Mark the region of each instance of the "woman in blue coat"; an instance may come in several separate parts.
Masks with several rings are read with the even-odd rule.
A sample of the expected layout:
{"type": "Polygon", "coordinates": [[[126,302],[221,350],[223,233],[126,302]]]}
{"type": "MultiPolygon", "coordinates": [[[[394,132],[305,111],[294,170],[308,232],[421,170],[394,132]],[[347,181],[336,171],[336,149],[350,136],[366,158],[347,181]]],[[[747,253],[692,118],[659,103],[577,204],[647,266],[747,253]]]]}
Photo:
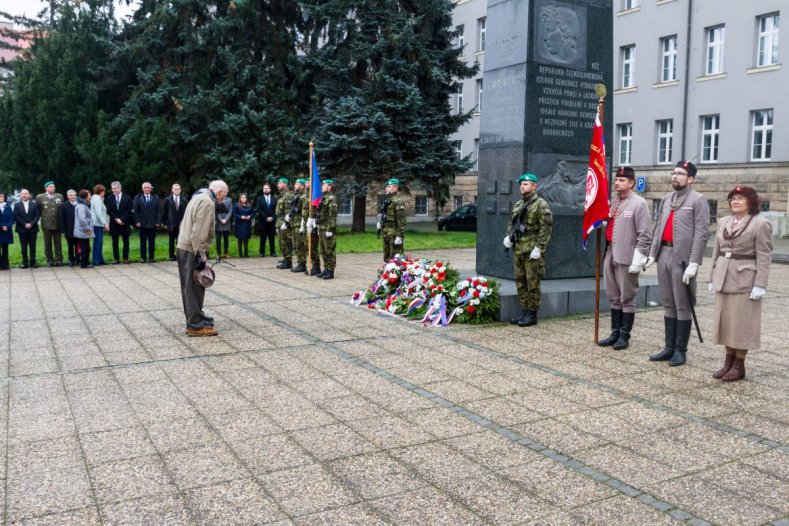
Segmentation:
{"type": "Polygon", "coordinates": [[[10,244],[13,244],[13,235],[12,228],[14,221],[12,206],[6,202],[6,194],[0,190],[0,270],[9,270],[9,262],[8,253],[10,244]]]}
{"type": "Polygon", "coordinates": [[[248,257],[248,244],[251,237],[251,224],[254,213],[254,209],[246,194],[241,194],[238,201],[234,207],[233,212],[235,223],[235,234],[238,244],[238,253],[240,257],[248,257]]]}

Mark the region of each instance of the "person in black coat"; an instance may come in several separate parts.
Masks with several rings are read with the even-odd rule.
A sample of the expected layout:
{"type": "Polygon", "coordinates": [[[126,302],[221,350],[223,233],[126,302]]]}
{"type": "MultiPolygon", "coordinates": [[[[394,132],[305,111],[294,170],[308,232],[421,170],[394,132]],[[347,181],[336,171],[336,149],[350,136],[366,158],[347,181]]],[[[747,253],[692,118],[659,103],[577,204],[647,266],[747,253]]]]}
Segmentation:
{"type": "Polygon", "coordinates": [[[267,182],[263,187],[263,195],[257,199],[256,214],[257,220],[260,224],[260,242],[259,253],[260,257],[265,256],[265,247],[266,241],[268,241],[270,255],[276,257],[277,255],[275,248],[276,220],[276,208],[277,198],[271,194],[271,187],[267,182]]]}
{"type": "Polygon", "coordinates": [[[14,215],[12,205],[6,203],[6,196],[5,192],[0,190],[0,270],[9,270],[9,245],[14,243],[13,237],[14,215]]]}
{"type": "Polygon", "coordinates": [[[114,264],[120,263],[119,243],[119,239],[123,239],[123,250],[122,255],[124,264],[129,264],[129,240],[133,206],[132,199],[129,195],[123,193],[121,183],[117,181],[110,183],[113,195],[105,199],[105,203],[110,222],[109,223],[109,232],[112,238],[112,244],[114,264]]]}
{"type": "Polygon", "coordinates": [[[71,267],[75,266],[77,259],[76,253],[78,241],[73,235],[75,219],[75,209],[77,202],[77,195],[75,190],[71,189],[67,191],[67,199],[62,203],[58,209],[58,224],[60,227],[60,231],[64,233],[67,242],[68,260],[68,265],[71,267]]]}
{"type": "Polygon", "coordinates": [[[170,261],[176,261],[175,248],[180,230],[180,226],[188,201],[181,193],[181,189],[180,184],[172,184],[171,195],[166,198],[164,205],[161,223],[166,226],[169,237],[169,257],[170,261]]]}
{"type": "Polygon", "coordinates": [[[158,196],[152,194],[152,185],[145,181],[142,185],[142,193],[137,195],[134,200],[133,209],[133,220],[140,236],[140,257],[142,263],[150,262],[154,262],[155,258],[155,243],[156,229],[160,223],[160,201],[158,196]]]}
{"type": "Polygon", "coordinates": [[[15,203],[13,211],[16,230],[20,240],[22,257],[22,263],[21,268],[28,268],[28,264],[34,268],[38,266],[36,260],[36,244],[40,214],[38,206],[31,198],[29,190],[21,189],[21,199],[15,203]]]}

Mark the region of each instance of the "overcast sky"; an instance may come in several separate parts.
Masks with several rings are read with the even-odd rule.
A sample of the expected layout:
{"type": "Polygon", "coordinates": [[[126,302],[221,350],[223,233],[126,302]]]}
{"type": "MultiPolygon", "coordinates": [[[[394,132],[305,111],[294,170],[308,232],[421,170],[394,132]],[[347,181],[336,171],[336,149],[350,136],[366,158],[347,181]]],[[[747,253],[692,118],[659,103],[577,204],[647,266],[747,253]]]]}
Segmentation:
{"type": "MultiPolygon", "coordinates": [[[[37,0],[0,0],[0,11],[9,13],[13,15],[23,15],[32,18],[36,16],[41,10],[48,6],[48,2],[37,0]]],[[[116,13],[119,18],[124,17],[134,11],[132,6],[127,7],[124,2],[116,2],[116,13]]]]}

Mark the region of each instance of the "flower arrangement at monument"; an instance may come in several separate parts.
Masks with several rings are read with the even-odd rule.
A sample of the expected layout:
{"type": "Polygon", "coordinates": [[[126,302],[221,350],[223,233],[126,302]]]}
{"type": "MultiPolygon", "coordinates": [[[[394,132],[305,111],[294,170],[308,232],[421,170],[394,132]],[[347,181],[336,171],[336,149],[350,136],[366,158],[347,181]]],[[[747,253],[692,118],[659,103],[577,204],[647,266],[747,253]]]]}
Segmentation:
{"type": "Polygon", "coordinates": [[[408,318],[421,321],[424,325],[445,326],[452,322],[475,324],[489,323],[497,320],[500,306],[498,283],[494,280],[476,276],[460,280],[459,272],[442,261],[431,261],[425,258],[415,259],[407,255],[397,255],[379,269],[377,278],[371,286],[354,294],[349,302],[356,306],[365,305],[382,315],[408,318]]]}

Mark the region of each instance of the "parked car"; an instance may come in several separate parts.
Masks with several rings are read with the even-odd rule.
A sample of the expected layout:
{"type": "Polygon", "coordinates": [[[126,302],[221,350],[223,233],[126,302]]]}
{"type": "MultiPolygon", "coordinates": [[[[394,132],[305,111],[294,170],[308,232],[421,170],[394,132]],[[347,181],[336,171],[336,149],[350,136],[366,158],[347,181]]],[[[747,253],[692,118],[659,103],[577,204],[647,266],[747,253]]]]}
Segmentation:
{"type": "Polygon", "coordinates": [[[471,231],[476,232],[477,228],[477,205],[473,203],[461,206],[448,215],[440,218],[438,221],[438,230],[443,231],[455,230],[460,231],[471,231]]]}

